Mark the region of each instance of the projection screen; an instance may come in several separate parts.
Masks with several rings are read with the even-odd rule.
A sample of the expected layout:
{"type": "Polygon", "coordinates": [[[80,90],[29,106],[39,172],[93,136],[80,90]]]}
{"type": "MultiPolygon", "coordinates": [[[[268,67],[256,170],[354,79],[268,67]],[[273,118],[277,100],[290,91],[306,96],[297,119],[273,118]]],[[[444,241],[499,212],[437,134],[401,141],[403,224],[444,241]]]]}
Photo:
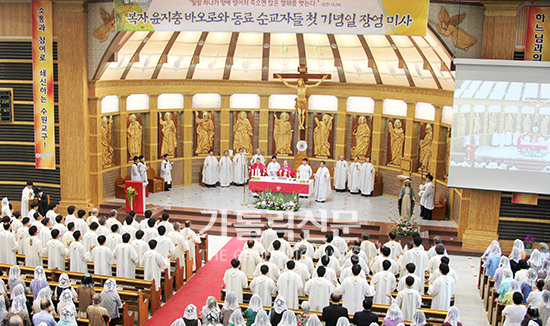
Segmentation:
{"type": "Polygon", "coordinates": [[[448,185],[450,187],[544,194],[550,194],[550,63],[522,61],[455,59],[456,75],[448,185]]]}

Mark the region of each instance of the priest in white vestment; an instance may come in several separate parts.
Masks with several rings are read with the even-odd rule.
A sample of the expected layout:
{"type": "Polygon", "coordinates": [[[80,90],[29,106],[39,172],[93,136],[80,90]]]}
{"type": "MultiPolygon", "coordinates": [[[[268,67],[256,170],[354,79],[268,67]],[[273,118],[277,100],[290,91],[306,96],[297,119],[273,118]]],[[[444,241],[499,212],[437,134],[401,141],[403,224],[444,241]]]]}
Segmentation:
{"type": "Polygon", "coordinates": [[[160,177],[164,178],[165,186],[165,191],[169,191],[172,186],[172,178],[171,174],[173,165],[169,160],[169,156],[168,154],[164,154],[163,158],[164,158],[162,162],[161,163],[161,170],[160,177]]]}
{"type": "Polygon", "coordinates": [[[361,181],[361,164],[358,157],[355,157],[353,163],[349,165],[348,176],[348,190],[349,188],[351,194],[358,194],[360,193],[361,181]]]}
{"type": "Polygon", "coordinates": [[[415,272],[416,266],[412,263],[408,263],[407,265],[406,263],[406,268],[407,274],[403,273],[399,274],[402,275],[399,281],[397,290],[400,291],[404,290],[406,287],[406,278],[410,276],[411,277],[413,277],[414,281],[412,288],[416,290],[422,295],[424,294],[425,282],[423,278],[422,279],[413,273],[415,272]]]}
{"type": "Polygon", "coordinates": [[[91,248],[98,245],[97,238],[98,236],[95,231],[97,230],[98,226],[98,224],[94,222],[91,226],[91,230],[87,232],[82,235],[82,244],[84,247],[86,252],[91,251],[91,248]]]}
{"type": "Polygon", "coordinates": [[[391,293],[395,290],[397,285],[395,275],[389,271],[391,265],[390,261],[386,260],[382,263],[384,270],[379,272],[374,275],[371,281],[371,285],[374,287],[375,293],[373,300],[374,304],[382,304],[387,305],[391,304],[391,298],[386,295],[391,293]]]}
{"type": "Polygon", "coordinates": [[[89,258],[89,254],[87,254],[87,250],[81,242],[82,238],[80,231],[76,231],[72,234],[76,241],[71,242],[69,246],[70,271],[81,273],[88,273],[87,261],[89,258]]]}
{"type": "Polygon", "coordinates": [[[232,268],[225,271],[223,279],[225,285],[226,293],[230,291],[234,292],[236,295],[238,303],[243,303],[243,288],[248,287],[248,281],[247,277],[245,273],[239,269],[240,263],[239,259],[232,259],[231,264],[232,268]]]}
{"type": "Polygon", "coordinates": [[[402,312],[404,320],[411,320],[415,312],[421,307],[422,303],[422,299],[420,293],[416,290],[411,287],[415,282],[413,277],[409,276],[405,280],[406,284],[406,288],[400,291],[397,296],[395,300],[395,304],[399,306],[402,312]]]}
{"type": "Polygon", "coordinates": [[[133,159],[134,162],[131,167],[131,180],[134,181],[141,181],[141,178],[139,168],[139,158],[138,156],[134,156],[133,159]]]}
{"type": "Polygon", "coordinates": [[[258,158],[259,158],[261,163],[265,166],[266,161],[265,160],[264,156],[261,154],[262,152],[260,148],[259,147],[256,151],[256,153],[252,158],[250,161],[250,165],[252,165],[256,163],[258,158]]]}
{"type": "Polygon", "coordinates": [[[373,288],[369,284],[366,280],[358,276],[360,274],[361,268],[357,265],[352,268],[352,271],[354,276],[346,278],[336,291],[343,295],[343,307],[348,309],[349,314],[354,314],[362,310],[362,303],[366,296],[374,296],[375,293],[373,288]]]}
{"type": "Polygon", "coordinates": [[[35,267],[43,265],[42,259],[43,251],[43,246],[41,240],[36,236],[37,230],[36,226],[31,226],[29,229],[29,237],[25,239],[23,247],[23,253],[25,256],[25,266],[30,267],[35,267]]]}
{"type": "Polygon", "coordinates": [[[262,261],[258,253],[253,249],[254,247],[255,241],[250,238],[247,242],[247,249],[243,250],[239,256],[239,260],[241,263],[241,270],[246,274],[248,278],[251,278],[257,265],[262,261]]]}
{"type": "Polygon", "coordinates": [[[243,149],[241,147],[238,153],[234,156],[233,161],[233,168],[234,174],[233,178],[234,184],[241,186],[245,184],[248,179],[247,159],[243,149]]]}
{"type": "Polygon", "coordinates": [[[331,179],[330,172],[326,166],[324,161],[320,161],[320,167],[319,167],[315,176],[315,188],[316,202],[325,202],[330,195],[331,191],[331,179]]]}
{"type": "Polygon", "coordinates": [[[416,237],[413,239],[414,247],[403,254],[403,258],[401,262],[400,270],[404,270],[407,263],[414,263],[416,267],[414,274],[418,276],[419,278],[424,279],[426,270],[428,269],[428,260],[426,251],[420,247],[422,244],[422,237],[416,237]]]}
{"type": "Polygon", "coordinates": [[[68,256],[69,252],[65,246],[60,240],[60,231],[55,229],[51,231],[52,239],[46,243],[46,247],[44,251],[44,257],[48,257],[48,269],[52,269],[56,268],[63,271],[66,269],[65,264],[65,258],[68,256]]]}
{"type": "Polygon", "coordinates": [[[18,244],[16,241],[14,233],[11,232],[11,225],[8,223],[3,223],[2,232],[0,232],[0,262],[4,264],[16,265],[16,253],[18,249],[18,244]]]}
{"type": "Polygon", "coordinates": [[[312,258],[314,254],[315,250],[315,249],[311,243],[307,241],[307,237],[306,233],[302,230],[301,232],[300,230],[300,238],[301,240],[296,243],[293,248],[293,251],[299,250],[304,245],[306,249],[305,253],[301,253],[307,257],[312,258]]]}
{"type": "MultiPolygon", "coordinates": [[[[320,265],[318,262],[317,267],[317,268],[321,266],[325,268],[326,272],[325,273],[324,278],[331,282],[334,286],[338,286],[338,282],[336,272],[333,268],[329,267],[328,266],[330,262],[329,258],[325,254],[320,260],[320,265]]],[[[312,277],[313,278],[317,277],[317,270],[314,270],[312,277]]]]}
{"type": "Polygon", "coordinates": [[[374,167],[370,162],[370,157],[366,157],[366,161],[361,167],[361,182],[360,189],[363,196],[370,196],[372,192],[374,189],[375,175],[375,171],[374,167]]]}
{"type": "Polygon", "coordinates": [[[429,173],[426,177],[426,182],[423,188],[419,193],[420,197],[421,211],[420,215],[423,219],[430,220],[432,219],[432,211],[434,208],[434,197],[433,182],[432,184],[433,178],[429,173]]]}
{"type": "Polygon", "coordinates": [[[302,164],[298,167],[297,172],[297,178],[300,180],[309,180],[313,174],[311,167],[308,163],[308,159],[304,158],[302,161],[302,164]]]}
{"type": "Polygon", "coordinates": [[[266,172],[268,176],[277,176],[277,173],[281,168],[280,164],[277,161],[277,156],[273,155],[271,161],[267,166],[266,172]]]}
{"type": "Polygon", "coordinates": [[[215,187],[218,180],[218,160],[214,155],[214,151],[210,150],[207,157],[205,159],[203,164],[202,175],[202,182],[208,187],[215,187]]]}
{"type": "Polygon", "coordinates": [[[262,299],[263,305],[270,307],[272,306],[272,295],[277,293],[277,288],[275,283],[273,279],[268,276],[271,269],[267,264],[263,264],[260,268],[261,275],[254,277],[250,284],[250,290],[255,294],[259,295],[262,299]]]}
{"type": "Polygon", "coordinates": [[[137,254],[137,266],[139,267],[143,267],[141,264],[143,255],[148,249],[149,251],[149,246],[146,242],[142,240],[144,235],[144,231],[140,230],[136,232],[136,237],[135,239],[131,241],[130,245],[133,247],[137,254]]]}
{"type": "Polygon", "coordinates": [[[161,284],[161,279],[162,271],[168,267],[165,262],[165,260],[160,253],[155,250],[157,244],[156,240],[149,240],[149,246],[150,250],[147,251],[143,254],[141,264],[144,268],[144,280],[148,281],[153,280],[155,281],[155,287],[160,290],[161,284]]]}
{"type": "MultiPolygon", "coordinates": [[[[252,248],[252,249],[260,255],[260,259],[261,257],[261,256],[265,251],[265,249],[259,240],[257,240],[257,235],[256,231],[252,230],[250,234],[250,239],[253,240],[254,244],[252,248]]],[[[243,251],[246,250],[248,247],[248,242],[245,242],[242,249],[243,251]]]]}
{"type": "Polygon", "coordinates": [[[303,283],[301,277],[295,272],[293,270],[295,266],[295,261],[287,261],[287,271],[283,272],[280,276],[277,282],[278,294],[285,298],[288,308],[293,309],[299,309],[298,292],[303,288],[303,283]]]}
{"type": "Polygon", "coordinates": [[[106,237],[106,241],[105,246],[109,248],[113,252],[115,248],[118,244],[122,243],[122,237],[119,232],[120,232],[119,226],[117,224],[113,224],[112,226],[111,224],[111,230],[112,232],[106,237]]]}
{"type": "Polygon", "coordinates": [[[123,278],[135,278],[135,269],[137,265],[138,261],[138,257],[136,252],[134,248],[129,244],[131,236],[127,233],[122,236],[122,243],[118,244],[113,251],[113,255],[114,261],[116,265],[116,276],[123,278]]]}
{"type": "Polygon", "coordinates": [[[188,243],[185,238],[180,232],[180,223],[176,222],[173,226],[174,230],[170,232],[166,235],[171,240],[175,247],[175,251],[173,256],[171,258],[176,260],[179,259],[180,268],[185,266],[185,254],[189,249],[188,243]]]}
{"type": "Polygon", "coordinates": [[[111,265],[113,264],[113,253],[109,248],[105,246],[106,237],[102,235],[98,237],[98,246],[94,247],[91,252],[91,260],[94,264],[94,274],[112,276],[112,269],[111,265]]]}
{"type": "Polygon", "coordinates": [[[440,271],[442,276],[438,277],[429,287],[428,291],[428,295],[433,296],[431,305],[431,309],[442,310],[449,310],[452,296],[455,286],[455,282],[453,278],[448,275],[449,271],[449,268],[447,264],[440,264],[440,271]]]}
{"type": "Polygon", "coordinates": [[[304,288],[304,293],[308,296],[312,311],[322,311],[323,308],[329,305],[330,297],[331,295],[336,289],[333,283],[325,278],[326,270],[324,266],[319,266],[316,271],[317,277],[315,277],[306,282],[304,288]]]}
{"type": "Polygon", "coordinates": [[[346,182],[348,174],[349,166],[348,162],[344,160],[344,156],[342,155],[341,154],[339,161],[336,162],[334,170],[334,186],[336,191],[339,192],[345,192],[346,190],[346,182]]]}
{"type": "Polygon", "coordinates": [[[500,137],[498,132],[495,132],[492,137],[491,140],[491,146],[496,147],[498,147],[500,143],[500,137]]]}
{"type": "Polygon", "coordinates": [[[265,231],[263,230],[260,238],[260,242],[261,242],[264,248],[269,248],[269,247],[273,241],[277,239],[277,234],[275,230],[273,230],[273,223],[271,222],[267,222],[265,231]]]}
{"type": "Polygon", "coordinates": [[[370,241],[370,234],[366,232],[362,233],[362,240],[360,248],[366,255],[368,259],[367,260],[368,265],[371,265],[374,260],[374,258],[378,255],[378,251],[375,244],[374,243],[370,241]]]}
{"type": "Polygon", "coordinates": [[[191,226],[191,221],[187,220],[183,223],[185,227],[180,231],[188,243],[190,257],[193,261],[193,270],[195,270],[196,266],[195,260],[196,258],[196,245],[200,244],[201,242],[200,233],[198,234],[190,228],[191,226]]]}
{"type": "MultiPolygon", "coordinates": [[[[24,254],[23,251],[23,246],[25,242],[25,239],[30,236],[29,235],[30,219],[27,217],[23,219],[23,226],[16,232],[15,236],[15,240],[17,243],[18,248],[17,251],[18,254],[24,254]]],[[[8,247],[3,247],[6,248],[8,247]]]]}
{"type": "Polygon", "coordinates": [[[276,281],[280,275],[280,271],[278,266],[275,263],[271,262],[271,253],[270,253],[266,251],[262,256],[264,261],[257,265],[255,270],[253,274],[253,277],[257,277],[261,275],[262,275],[261,270],[262,266],[267,266],[268,268],[268,272],[266,276],[270,279],[276,281]]]}
{"type": "Polygon", "coordinates": [[[31,182],[27,182],[27,184],[23,190],[22,191],[21,204],[21,208],[20,213],[21,211],[21,216],[26,217],[28,216],[29,208],[29,203],[28,201],[34,198],[33,183],[31,182]]]}
{"type": "Polygon", "coordinates": [[[158,236],[153,239],[157,241],[156,251],[160,253],[162,257],[166,260],[166,265],[169,267],[170,259],[175,252],[175,246],[171,239],[166,236],[166,228],[163,226],[158,226],[158,236]]]}
{"type": "Polygon", "coordinates": [[[227,150],[223,153],[224,155],[220,158],[218,167],[219,171],[219,182],[221,187],[229,187],[231,183],[233,180],[233,164],[231,159],[228,155],[228,151],[227,150]]]}
{"type": "MultiPolygon", "coordinates": [[[[431,274],[432,274],[437,270],[439,269],[439,266],[441,262],[441,258],[445,256],[445,248],[443,244],[439,244],[437,245],[436,246],[436,255],[430,258],[428,262],[428,267],[427,271],[431,274]]],[[[429,255],[429,250],[428,252],[428,257],[429,255]]]]}

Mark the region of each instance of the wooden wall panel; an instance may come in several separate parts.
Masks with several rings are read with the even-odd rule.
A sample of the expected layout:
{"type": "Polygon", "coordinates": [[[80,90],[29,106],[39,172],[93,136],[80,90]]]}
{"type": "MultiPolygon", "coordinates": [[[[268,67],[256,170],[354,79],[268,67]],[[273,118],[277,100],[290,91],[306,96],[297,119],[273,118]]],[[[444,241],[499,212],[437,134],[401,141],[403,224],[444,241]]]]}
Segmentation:
{"type": "Polygon", "coordinates": [[[103,192],[102,196],[104,202],[115,197],[115,181],[119,176],[120,178],[120,170],[118,169],[111,169],[113,170],[106,171],[102,173],[103,192]]]}
{"type": "MultiPolygon", "coordinates": [[[[31,22],[32,20],[31,5],[30,1],[19,3],[10,2],[8,3],[0,2],[0,36],[19,37],[30,37],[32,34],[31,22]]],[[[55,25],[55,18],[54,23],[55,25]]]]}
{"type": "Polygon", "coordinates": [[[382,177],[382,181],[384,185],[383,190],[383,194],[389,196],[398,197],[402,187],[402,181],[396,177],[401,174],[401,170],[383,167],[377,168],[377,172],[381,173],[382,177]]]}

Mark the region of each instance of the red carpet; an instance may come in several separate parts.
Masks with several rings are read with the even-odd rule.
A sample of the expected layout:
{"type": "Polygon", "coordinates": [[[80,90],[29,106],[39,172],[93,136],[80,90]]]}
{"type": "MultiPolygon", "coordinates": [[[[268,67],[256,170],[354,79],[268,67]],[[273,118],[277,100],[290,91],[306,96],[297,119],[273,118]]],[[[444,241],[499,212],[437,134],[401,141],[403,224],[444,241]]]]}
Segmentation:
{"type": "Polygon", "coordinates": [[[230,262],[234,257],[236,253],[240,253],[246,240],[239,240],[234,236],[227,244],[184,285],[168,302],[164,304],[161,308],[145,325],[150,326],[170,325],[177,319],[183,317],[184,311],[188,304],[194,304],[197,308],[199,316],[208,296],[214,296],[219,300],[221,295],[220,291],[223,284],[223,276],[226,270],[231,267],[230,262]]]}

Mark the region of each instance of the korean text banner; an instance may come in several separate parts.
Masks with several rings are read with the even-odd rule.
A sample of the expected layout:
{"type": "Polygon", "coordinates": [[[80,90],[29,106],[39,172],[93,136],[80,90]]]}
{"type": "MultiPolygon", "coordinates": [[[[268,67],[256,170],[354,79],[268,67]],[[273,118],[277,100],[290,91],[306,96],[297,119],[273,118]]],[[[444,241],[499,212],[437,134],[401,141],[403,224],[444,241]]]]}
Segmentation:
{"type": "Polygon", "coordinates": [[[35,132],[35,160],[37,169],[55,169],[54,96],[53,70],[52,13],[52,2],[51,1],[32,1],[32,40],[33,74],[34,110],[35,132]]]}
{"type": "Polygon", "coordinates": [[[550,7],[529,7],[527,31],[525,54],[524,59],[528,61],[550,61],[550,7]]]}
{"type": "Polygon", "coordinates": [[[217,0],[115,0],[117,31],[205,31],[315,33],[348,34],[426,35],[429,0],[329,0],[217,0]]]}

